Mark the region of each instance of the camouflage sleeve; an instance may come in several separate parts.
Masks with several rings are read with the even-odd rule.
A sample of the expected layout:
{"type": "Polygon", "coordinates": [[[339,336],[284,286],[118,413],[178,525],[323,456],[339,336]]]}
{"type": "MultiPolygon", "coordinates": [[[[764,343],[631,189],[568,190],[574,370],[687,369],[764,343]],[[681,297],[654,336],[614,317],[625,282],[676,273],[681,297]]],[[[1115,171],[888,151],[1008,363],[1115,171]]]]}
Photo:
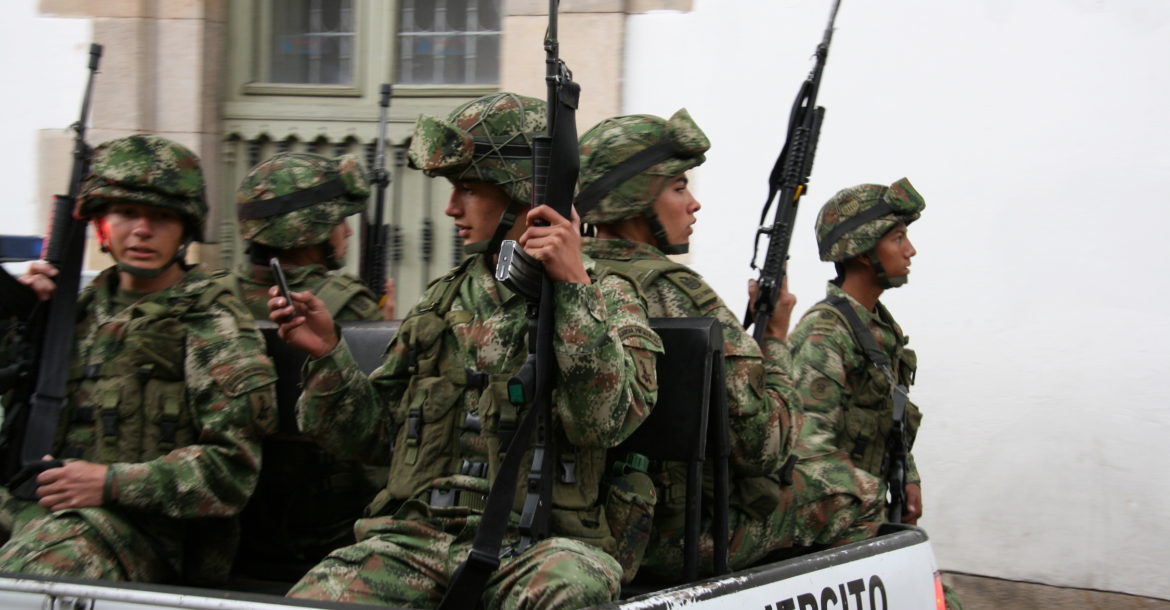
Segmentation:
{"type": "Polygon", "coordinates": [[[801,459],[827,454],[836,450],[837,430],[844,416],[847,359],[852,352],[852,340],[847,328],[842,327],[834,314],[824,311],[813,311],[802,318],[794,335],[792,358],[796,378],[795,385],[804,419],[796,450],[801,459]]]}
{"type": "Polygon", "coordinates": [[[186,401],[198,431],[196,441],[148,462],[112,464],[107,478],[109,501],[118,505],[181,519],[231,516],[242,510],[255,487],[260,471],[262,438],[276,429],[275,370],[265,351],[262,339],[249,320],[243,320],[235,313],[216,301],[206,312],[187,321],[185,366],[186,401]]]}
{"type": "Polygon", "coordinates": [[[649,327],[646,310],[632,285],[616,275],[608,275],[590,285],[559,282],[555,284],[556,309],[556,335],[554,345],[559,373],[554,407],[563,424],[569,441],[580,447],[612,447],[624,440],[648,415],[657,397],[656,356],[663,351],[660,339],[649,327]]]}
{"type": "Polygon", "coordinates": [[[738,319],[721,301],[718,307],[707,314],[715,316],[720,322],[724,336],[725,383],[727,394],[730,440],[730,467],[737,478],[761,476],[778,471],[792,449],[792,425],[794,406],[798,404],[793,397],[790,358],[785,347],[779,355],[774,348],[764,355],[751,335],[744,331],[738,319]]]}
{"type": "Polygon", "coordinates": [[[394,349],[385,361],[368,379],[358,366],[343,340],[333,351],[321,358],[307,362],[303,374],[303,392],[297,403],[298,425],[303,432],[315,438],[342,459],[356,458],[371,464],[384,463],[389,456],[392,424],[389,406],[396,404],[402,393],[394,394],[393,372],[404,372],[405,366],[392,355],[398,352],[394,349]]]}
{"type": "Polygon", "coordinates": [[[906,482],[916,484],[921,486],[921,477],[918,471],[914,457],[912,453],[908,453],[907,458],[907,467],[906,482]]]}

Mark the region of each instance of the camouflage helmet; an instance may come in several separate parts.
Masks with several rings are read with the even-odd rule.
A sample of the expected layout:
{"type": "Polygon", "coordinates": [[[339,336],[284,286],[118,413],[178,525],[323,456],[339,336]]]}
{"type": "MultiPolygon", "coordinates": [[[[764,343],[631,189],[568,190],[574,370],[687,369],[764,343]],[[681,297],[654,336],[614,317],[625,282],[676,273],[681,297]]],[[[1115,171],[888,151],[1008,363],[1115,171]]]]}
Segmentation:
{"type": "Polygon", "coordinates": [[[827,262],[840,262],[873,250],[881,238],[891,229],[899,223],[909,224],[918,219],[925,206],[925,201],[905,177],[888,186],[864,184],[843,189],[836,194],[823,206],[818,215],[815,227],[820,259],[827,262]]]}
{"type": "Polygon", "coordinates": [[[418,118],[408,151],[410,167],[423,170],[428,176],[443,176],[453,180],[482,181],[501,187],[514,204],[529,205],[532,200],[532,142],[534,137],[545,133],[547,124],[546,105],[542,100],[510,93],[498,93],[479,98],[459,106],[444,120],[425,115],[418,118]]]}
{"type": "Polygon", "coordinates": [[[242,181],[236,193],[237,213],[243,238],[252,242],[279,249],[297,248],[327,242],[333,227],[347,217],[364,210],[370,190],[363,166],[356,155],[343,155],[334,159],[311,153],[286,152],[278,154],[252,168],[242,181]]]}
{"type": "Polygon", "coordinates": [[[579,194],[576,203],[586,222],[602,224],[636,216],[652,210],[653,204],[669,179],[703,163],[711,142],[685,109],[679,109],[668,121],[653,115],[630,115],[605,119],[585,133],[580,140],[579,194]]]}
{"type": "Polygon", "coordinates": [[[108,205],[115,202],[137,203],[170,209],[179,213],[187,225],[189,240],[202,241],[203,226],[208,210],[205,195],[205,184],[198,157],[189,149],[171,140],[153,135],[133,135],[104,142],[94,150],[90,172],[82,186],[76,212],[77,218],[90,219],[101,216],[108,205]]]}

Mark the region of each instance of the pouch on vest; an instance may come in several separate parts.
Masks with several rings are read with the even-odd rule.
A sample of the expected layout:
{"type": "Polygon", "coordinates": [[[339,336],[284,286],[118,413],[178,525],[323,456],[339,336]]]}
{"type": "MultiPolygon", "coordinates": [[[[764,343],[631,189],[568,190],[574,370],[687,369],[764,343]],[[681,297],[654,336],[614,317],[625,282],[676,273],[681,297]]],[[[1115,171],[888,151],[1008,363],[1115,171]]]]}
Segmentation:
{"type": "Polygon", "coordinates": [[[657,494],[653,482],[645,470],[645,464],[640,470],[636,463],[616,470],[608,480],[608,489],[604,505],[607,520],[616,545],[615,556],[623,570],[622,583],[631,582],[641,564],[650,540],[657,494]]]}
{"type": "Polygon", "coordinates": [[[466,372],[455,362],[441,361],[443,335],[447,328],[445,321],[432,310],[409,317],[402,325],[394,340],[406,348],[411,364],[411,377],[404,395],[395,409],[395,419],[398,426],[388,479],[387,492],[375,498],[375,503],[386,503],[391,498],[410,498],[429,488],[433,479],[453,471],[457,467],[454,435],[457,427],[452,420],[460,410],[454,407],[463,393],[466,372]]]}

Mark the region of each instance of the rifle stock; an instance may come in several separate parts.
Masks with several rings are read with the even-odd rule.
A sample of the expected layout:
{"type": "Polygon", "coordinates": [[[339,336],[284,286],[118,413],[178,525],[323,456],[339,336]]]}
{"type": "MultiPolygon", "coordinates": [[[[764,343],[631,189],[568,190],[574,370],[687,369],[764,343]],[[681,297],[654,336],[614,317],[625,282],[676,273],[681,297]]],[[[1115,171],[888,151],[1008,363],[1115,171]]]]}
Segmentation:
{"type": "Polygon", "coordinates": [[[92,88],[102,52],[102,45],[91,43],[88,67],[89,72],[79,120],[71,126],[74,132],[73,160],[67,194],[55,196],[50,232],[44,247],[43,258],[58,269],[54,296],[42,306],[35,306],[25,329],[25,340],[31,345],[23,353],[22,372],[18,377],[26,382],[13,393],[0,439],[0,474],[15,496],[25,499],[35,499],[35,474],[58,463],[41,459],[52,452],[60,413],[64,406],[70,353],[72,349],[77,303],[85,241],[85,222],[75,217],[74,211],[83,181],[88,173],[92,151],[84,139],[92,95],[92,88]]]}
{"type": "Polygon", "coordinates": [[[825,112],[824,108],[816,105],[821,78],[827,57],[840,0],[835,0],[822,41],[817,47],[814,67],[802,84],[791,109],[785,143],[769,177],[769,190],[756,235],[751,269],[759,269],[756,300],[745,316],[744,327],[753,329],[753,337],[762,347],[768,322],[775,310],[775,304],[783,284],[796,214],[800,199],[806,193],[825,112]],[[762,236],[768,237],[768,246],[762,266],[757,267],[756,262],[759,251],[759,241],[762,236]],[[777,207],[773,222],[766,225],[768,213],[775,201],[777,207]]]}

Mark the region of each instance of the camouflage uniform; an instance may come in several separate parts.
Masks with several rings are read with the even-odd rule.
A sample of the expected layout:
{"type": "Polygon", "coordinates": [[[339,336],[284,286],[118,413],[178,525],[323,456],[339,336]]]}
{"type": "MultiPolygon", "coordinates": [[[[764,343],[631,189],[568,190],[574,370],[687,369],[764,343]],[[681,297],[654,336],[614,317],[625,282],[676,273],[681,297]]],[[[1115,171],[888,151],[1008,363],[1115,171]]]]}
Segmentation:
{"type": "MultiPolygon", "coordinates": [[[[509,401],[506,383],[527,357],[525,300],[497,282],[487,266],[488,256],[475,253],[448,275],[436,281],[405,319],[380,368],[367,378],[361,374],[344,346],[307,365],[298,423],[329,446],[368,461],[390,459],[390,479],[354,529],[359,543],[335,551],[293,587],[289,596],[396,605],[431,607],[440,600],[455,568],[466,558],[481,519],[485,498],[501,464],[501,452],[525,411],[509,401]]],[[[488,583],[482,599],[486,608],[574,608],[612,601],[619,592],[620,567],[611,554],[616,550],[599,496],[606,449],[619,443],[647,416],[656,396],[655,361],[661,348],[631,285],[616,276],[600,277],[586,260],[593,284],[555,283],[555,340],[557,371],[551,430],[557,447],[551,518],[552,535],[521,553],[508,552],[488,583]]],[[[476,140],[509,120],[502,130],[533,132],[543,128],[543,102],[500,93],[470,103],[452,113],[451,130],[463,124],[476,140]],[[466,116],[479,116],[474,126],[459,122],[466,116]]],[[[419,120],[411,162],[426,169],[426,141],[445,146],[447,137],[427,132],[439,120],[419,120]]],[[[502,545],[513,549],[520,536],[513,520],[502,545]]],[[[522,507],[525,491],[518,488],[512,519],[522,507]]],[[[491,171],[492,160],[479,157],[477,171],[491,171]]],[[[524,480],[530,460],[525,456],[519,480],[524,480]]],[[[521,188],[515,184],[505,190],[512,194],[521,188]]],[[[519,162],[505,161],[515,171],[519,162]]]]}
{"type": "MultiPolygon", "coordinates": [[[[870,480],[874,494],[867,499],[884,511],[888,462],[887,446],[892,420],[889,382],[866,356],[843,316],[827,303],[818,304],[808,310],[789,339],[796,368],[797,386],[806,415],[797,450],[802,460],[845,454],[859,471],[858,476],[870,480]]],[[[907,180],[903,179],[890,186],[864,185],[842,190],[823,206],[817,221],[817,235],[822,259],[840,264],[847,259],[870,252],[884,235],[899,222],[908,224],[918,218],[925,203],[907,180]],[[861,213],[877,214],[881,205],[886,213],[864,221],[861,213]]],[[[908,387],[913,381],[917,359],[901,329],[880,301],[871,312],[841,288],[835,279],[827,287],[827,296],[844,299],[871,332],[880,348],[889,358],[897,382],[908,387]]],[[[907,408],[908,440],[911,446],[922,416],[918,408],[911,403],[907,408]]],[[[912,454],[908,458],[907,483],[921,483],[912,454]]],[[[888,278],[879,281],[890,287],[904,283],[904,279],[888,278]]]]}
{"type": "MultiPolygon", "coordinates": [[[[0,516],[12,535],[0,551],[0,570],[114,580],[212,582],[226,578],[235,546],[237,513],[244,507],[255,485],[260,465],[260,439],[275,427],[274,371],[248,313],[232,294],[225,276],[189,269],[178,283],[155,293],[143,294],[119,289],[119,268],[110,268],[81,294],[67,393],[54,456],[109,465],[101,506],[50,512],[34,502],[15,499],[5,490],[0,491],[0,516]]],[[[178,144],[152,136],[133,136],[105,143],[95,151],[93,175],[87,180],[79,210],[81,217],[98,217],[108,202],[131,201],[179,210],[188,223],[199,224],[205,211],[197,158],[178,144]],[[177,173],[190,183],[170,179],[177,173]]]]}
{"type": "Polygon", "coordinates": [[[314,154],[285,152],[274,156],[251,169],[237,190],[237,210],[242,236],[250,243],[251,264],[244,264],[236,272],[240,287],[240,295],[257,319],[268,319],[268,288],[276,284],[267,260],[290,249],[318,245],[326,249],[326,265],[283,266],[291,291],[310,291],[323,300],[335,320],[381,320],[382,314],[375,296],[361,281],[351,275],[331,272],[340,268],[343,262],[337,258],[329,242],[332,228],[349,216],[363,211],[370,191],[361,163],[356,156],[346,155],[333,159],[314,154]]]}
{"type": "MultiPolygon", "coordinates": [[[[250,259],[235,271],[238,294],[256,319],[269,319],[269,288],[277,283],[268,260],[279,257],[290,291],[308,291],[320,298],[335,321],[383,320],[383,314],[372,291],[357,278],[337,269],[342,265],[331,240],[335,226],[364,209],[370,190],[359,158],[349,154],[333,159],[310,153],[284,152],[252,167],[237,189],[237,211],[242,237],[248,241],[250,259]],[[323,248],[324,264],[289,265],[289,250],[314,246],[323,248]]],[[[253,503],[244,514],[240,558],[245,571],[255,561],[263,565],[293,561],[301,564],[318,562],[328,551],[353,542],[352,527],[363,507],[384,483],[385,469],[368,469],[353,460],[340,460],[295,429],[292,405],[284,405],[286,418],[278,433],[266,440],[263,451],[270,458],[264,470],[253,503]]]]}
{"type": "MultiPolygon", "coordinates": [[[[660,248],[680,251],[679,245],[666,243],[664,233],[656,238],[657,246],[620,239],[585,239],[584,251],[600,265],[637,281],[651,317],[715,317],[723,329],[730,430],[731,476],[729,560],[733,569],[745,568],[778,548],[808,545],[840,537],[862,513],[851,471],[823,465],[797,469],[792,486],[781,486],[778,475],[791,454],[799,419],[799,402],[792,389],[791,362],[787,344],[774,338],[765,338],[764,353],[736,317],[697,273],[668,259],[660,248]]],[[[709,141],[685,110],[681,110],[668,121],[647,114],[606,119],[582,136],[580,191],[587,200],[596,198],[596,207],[585,212],[584,220],[600,225],[648,213],[670,179],[703,162],[709,141]],[[663,148],[657,158],[644,158],[642,171],[604,192],[593,187],[636,155],[654,146],[663,148]]],[[[685,465],[673,463],[657,466],[654,528],[641,569],[659,576],[677,576],[682,567],[685,478],[685,465]]],[[[701,570],[711,570],[712,552],[709,520],[705,520],[700,544],[701,570]]]]}

